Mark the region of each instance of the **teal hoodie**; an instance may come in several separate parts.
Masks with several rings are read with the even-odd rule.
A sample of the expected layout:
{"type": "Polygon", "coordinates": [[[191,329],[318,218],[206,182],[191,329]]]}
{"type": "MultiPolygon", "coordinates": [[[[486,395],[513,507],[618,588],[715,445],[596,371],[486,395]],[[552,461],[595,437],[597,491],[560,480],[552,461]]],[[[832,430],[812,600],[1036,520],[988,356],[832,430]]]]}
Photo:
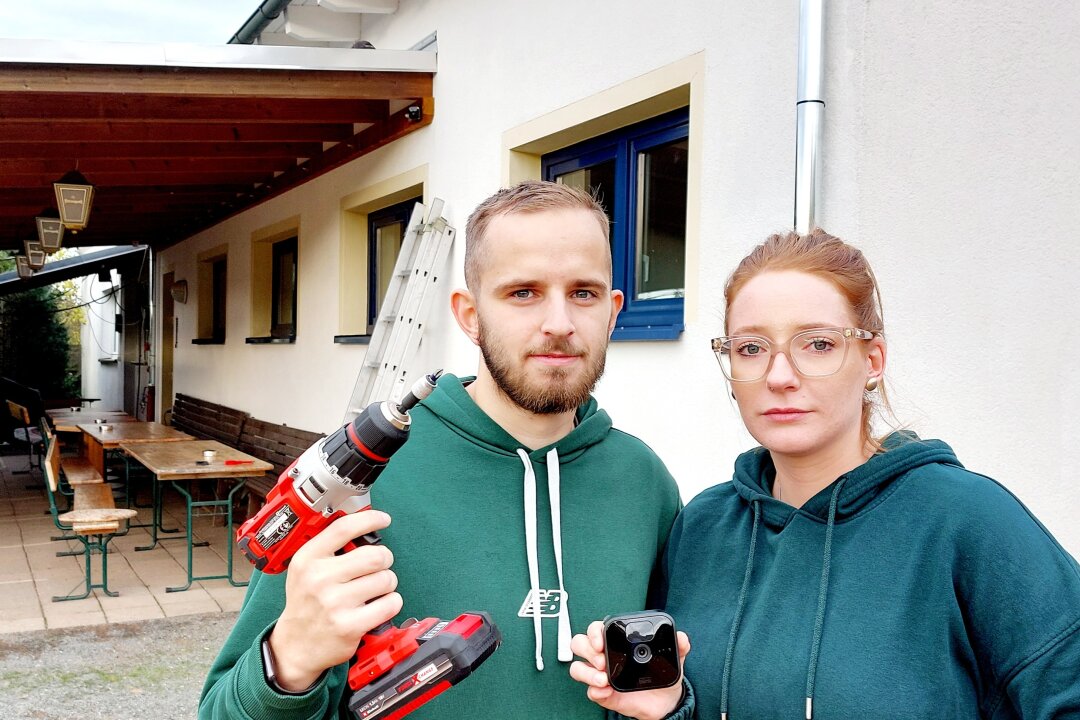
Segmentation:
{"type": "MultiPolygon", "coordinates": [[[[578,410],[576,428],[552,446],[529,452],[477,407],[456,376],[444,375],[434,393],[413,411],[411,436],[372,489],[373,506],[390,514],[394,523],[382,535],[393,553],[404,607],[398,623],[407,617],[451,619],[468,610],[488,610],[502,633],[503,645],[473,675],[409,715],[410,720],[485,718],[604,718],[604,711],[586,698],[584,688],[569,677],[569,634],[584,632],[588,623],[612,613],[644,609],[652,573],[680,504],[677,487],[661,461],[640,440],[612,428],[609,416],[591,399],[578,410]],[[561,525],[561,578],[552,528],[553,519],[561,525]],[[549,480],[562,496],[558,505],[549,501],[549,480]],[[531,562],[526,540],[527,526],[536,543],[531,562]],[[539,590],[540,620],[531,611],[539,590]],[[551,469],[557,462],[558,484],[551,469]]],[[[200,708],[202,718],[348,718],[348,690],[343,687],[346,665],[334,669],[306,695],[291,697],[272,692],[263,679],[259,643],[284,608],[284,576],[255,574],[234,630],[209,674],[200,708]]]]}
{"type": "Polygon", "coordinates": [[[797,510],[770,495],[775,473],[769,453],[760,447],[738,457],[733,481],[706,490],[689,503],[674,525],[664,562],[667,609],[694,645],[684,669],[696,693],[697,717],[738,720],[811,717],[816,718],[1080,718],[1080,567],[1012,494],[993,480],[964,469],[946,443],[894,433],[884,451],[838,479],[797,510]]]}

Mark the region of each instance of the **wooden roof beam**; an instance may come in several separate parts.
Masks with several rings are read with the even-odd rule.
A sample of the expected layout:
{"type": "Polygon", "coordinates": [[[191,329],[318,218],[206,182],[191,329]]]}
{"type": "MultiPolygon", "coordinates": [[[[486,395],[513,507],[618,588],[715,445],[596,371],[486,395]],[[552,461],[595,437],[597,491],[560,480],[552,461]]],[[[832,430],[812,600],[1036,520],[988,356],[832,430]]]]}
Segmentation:
{"type": "Polygon", "coordinates": [[[184,143],[189,142],[260,143],[343,141],[353,137],[353,121],[332,124],[300,123],[261,123],[211,122],[191,123],[162,121],[154,123],[91,121],[84,121],[13,123],[4,128],[3,141],[24,142],[43,144],[77,142],[184,143]]]}
{"type": "Polygon", "coordinates": [[[369,100],[405,99],[432,95],[432,73],[410,72],[236,68],[183,67],[139,67],[86,65],[36,65],[5,63],[0,66],[0,92],[26,92],[60,94],[107,94],[180,95],[191,97],[369,100]]]}
{"type": "Polygon", "coordinates": [[[0,139],[0,158],[11,160],[19,158],[40,160],[59,158],[79,158],[80,162],[93,158],[218,158],[308,158],[322,152],[323,147],[321,142],[298,143],[294,142],[264,143],[193,142],[172,144],[163,142],[156,143],[64,142],[49,143],[23,142],[5,142],[0,139]]]}
{"type": "Polygon", "coordinates": [[[89,118],[117,123],[173,121],[204,122],[251,122],[274,123],[294,122],[315,123],[369,123],[384,118],[390,109],[387,100],[284,100],[269,98],[244,98],[160,96],[112,94],[53,94],[37,92],[0,93],[0,121],[7,123],[53,121],[69,121],[86,122],[89,118]]]}

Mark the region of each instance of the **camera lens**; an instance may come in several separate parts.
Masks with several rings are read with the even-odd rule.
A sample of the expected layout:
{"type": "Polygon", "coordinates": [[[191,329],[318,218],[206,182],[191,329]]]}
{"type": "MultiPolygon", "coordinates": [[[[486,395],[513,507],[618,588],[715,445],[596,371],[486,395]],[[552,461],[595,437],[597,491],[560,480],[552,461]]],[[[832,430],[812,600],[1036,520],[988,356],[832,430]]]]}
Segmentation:
{"type": "Polygon", "coordinates": [[[633,650],[633,659],[637,662],[643,664],[648,663],[652,658],[652,651],[649,645],[645,644],[637,644],[633,650]]]}

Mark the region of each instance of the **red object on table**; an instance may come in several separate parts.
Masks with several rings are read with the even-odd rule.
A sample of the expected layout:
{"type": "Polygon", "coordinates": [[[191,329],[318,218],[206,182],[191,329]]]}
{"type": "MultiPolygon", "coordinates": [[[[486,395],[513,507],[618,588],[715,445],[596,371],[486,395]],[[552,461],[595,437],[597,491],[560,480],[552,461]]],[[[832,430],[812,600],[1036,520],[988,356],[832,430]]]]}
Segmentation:
{"type": "Polygon", "coordinates": [[[254,461],[250,460],[244,460],[230,459],[224,461],[224,465],[229,466],[233,465],[250,464],[254,461]]]}

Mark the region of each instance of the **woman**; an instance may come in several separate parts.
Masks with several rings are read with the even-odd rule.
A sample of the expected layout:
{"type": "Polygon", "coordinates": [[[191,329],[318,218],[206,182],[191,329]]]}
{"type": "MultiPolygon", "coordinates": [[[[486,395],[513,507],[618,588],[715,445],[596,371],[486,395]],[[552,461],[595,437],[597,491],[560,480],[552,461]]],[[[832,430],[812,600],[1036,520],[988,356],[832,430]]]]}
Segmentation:
{"type": "Polygon", "coordinates": [[[574,639],[573,650],[585,659],[570,669],[596,703],[636,717],[762,718],[1080,718],[1080,567],[1017,499],[995,481],[964,469],[947,444],[899,432],[877,440],[870,434],[873,405],[887,405],[882,380],[888,351],[873,271],[859,251],[818,229],[808,235],[774,235],[743,259],[726,285],[726,333],[712,342],[747,429],[762,446],[737,458],[734,479],[697,495],[676,521],[666,549],[663,606],[695,643],[683,667],[693,692],[680,699],[679,688],[620,695],[607,686],[598,622],[574,639]]]}

